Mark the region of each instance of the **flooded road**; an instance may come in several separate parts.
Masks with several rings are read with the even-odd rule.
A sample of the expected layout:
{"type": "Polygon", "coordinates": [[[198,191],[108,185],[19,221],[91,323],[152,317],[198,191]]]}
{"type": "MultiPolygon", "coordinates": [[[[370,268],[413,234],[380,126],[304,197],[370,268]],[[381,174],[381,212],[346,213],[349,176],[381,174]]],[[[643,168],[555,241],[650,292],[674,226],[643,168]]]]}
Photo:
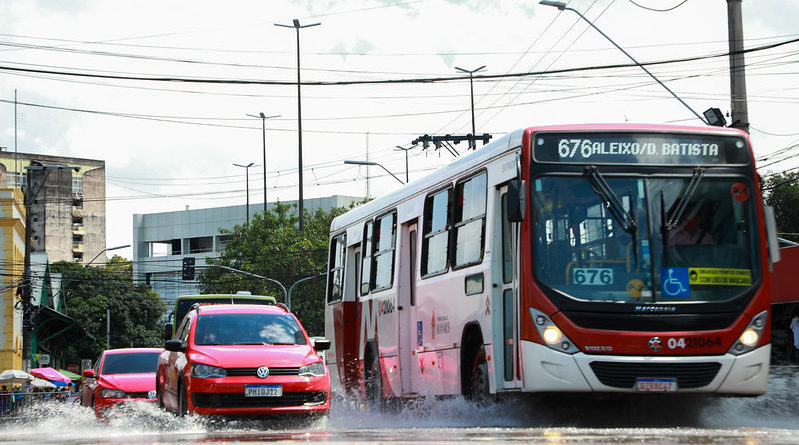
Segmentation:
{"type": "Polygon", "coordinates": [[[329,418],[305,425],[268,423],[252,421],[224,421],[199,418],[178,418],[151,405],[136,405],[103,422],[96,421],[92,411],[86,408],[56,403],[40,405],[20,418],[0,423],[0,444],[173,444],[213,442],[264,443],[277,441],[315,443],[452,443],[470,441],[544,443],[701,444],[799,444],[799,367],[772,368],[768,394],[751,398],[634,396],[524,397],[514,400],[506,400],[480,408],[459,399],[418,402],[391,413],[367,412],[344,403],[334,405],[329,418]]]}

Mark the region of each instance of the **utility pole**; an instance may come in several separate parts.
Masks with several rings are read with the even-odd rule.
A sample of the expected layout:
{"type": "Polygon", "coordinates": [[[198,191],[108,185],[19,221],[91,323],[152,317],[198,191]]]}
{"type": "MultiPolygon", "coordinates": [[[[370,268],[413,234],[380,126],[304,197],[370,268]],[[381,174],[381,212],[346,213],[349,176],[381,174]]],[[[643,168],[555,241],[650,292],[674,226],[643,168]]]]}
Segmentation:
{"type": "Polygon", "coordinates": [[[300,29],[321,25],[321,23],[317,23],[301,25],[298,19],[293,19],[293,25],[275,24],[275,26],[289,28],[293,28],[296,30],[297,68],[297,90],[298,112],[298,161],[299,183],[299,197],[298,201],[299,223],[299,229],[301,233],[304,232],[304,213],[303,180],[303,159],[302,136],[301,89],[300,51],[300,29]]]}
{"type": "Polygon", "coordinates": [[[738,128],[749,133],[749,127],[747,97],[745,77],[745,59],[743,51],[744,39],[742,25],[741,0],[727,0],[729,46],[731,105],[731,122],[730,127],[738,128]]]}
{"type": "MultiPolygon", "coordinates": [[[[472,135],[476,135],[475,123],[474,106],[473,78],[473,73],[483,70],[486,66],[484,65],[480,67],[473,70],[467,70],[463,68],[455,67],[456,70],[469,74],[470,82],[471,111],[472,135]]],[[[470,148],[475,149],[476,145],[474,140],[469,140],[470,148]]]]}

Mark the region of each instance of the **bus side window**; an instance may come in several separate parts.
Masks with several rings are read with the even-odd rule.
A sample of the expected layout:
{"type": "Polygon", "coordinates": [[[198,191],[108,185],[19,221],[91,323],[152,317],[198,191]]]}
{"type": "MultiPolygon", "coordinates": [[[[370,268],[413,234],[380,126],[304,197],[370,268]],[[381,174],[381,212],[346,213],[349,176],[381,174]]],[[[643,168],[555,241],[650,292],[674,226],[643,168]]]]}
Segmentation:
{"type": "Polygon", "coordinates": [[[396,211],[375,220],[375,229],[373,247],[374,251],[372,259],[373,264],[372,269],[373,276],[372,285],[372,290],[381,290],[391,288],[393,284],[394,270],[394,256],[396,240],[396,211]]]}
{"type": "Polygon", "coordinates": [[[482,172],[456,185],[456,190],[453,215],[454,219],[453,239],[454,243],[453,268],[457,268],[480,263],[483,259],[484,247],[486,200],[486,173],[482,172]]]}
{"type": "Polygon", "coordinates": [[[372,266],[371,262],[372,258],[372,243],[373,245],[372,235],[373,221],[369,221],[365,223],[363,233],[361,267],[361,276],[360,291],[361,295],[367,295],[372,287],[373,280],[372,277],[372,266]]]}
{"type": "Polygon", "coordinates": [[[330,251],[328,279],[328,303],[342,300],[344,279],[344,267],[346,243],[346,232],[336,237],[332,238],[330,245],[330,251]]]}
{"type": "Polygon", "coordinates": [[[446,272],[449,266],[449,231],[451,223],[451,213],[452,187],[448,188],[427,197],[425,201],[424,216],[421,273],[422,277],[446,272]]]}

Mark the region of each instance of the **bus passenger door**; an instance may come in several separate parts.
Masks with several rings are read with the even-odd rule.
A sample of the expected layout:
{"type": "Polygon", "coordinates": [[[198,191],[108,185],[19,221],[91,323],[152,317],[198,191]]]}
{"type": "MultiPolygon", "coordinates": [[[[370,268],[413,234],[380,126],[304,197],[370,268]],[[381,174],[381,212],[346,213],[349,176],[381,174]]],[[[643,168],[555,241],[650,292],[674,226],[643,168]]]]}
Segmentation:
{"type": "Polygon", "coordinates": [[[497,389],[509,389],[522,387],[519,365],[519,337],[518,270],[518,223],[508,222],[508,202],[507,185],[497,190],[495,197],[492,256],[492,296],[493,304],[492,319],[493,351],[496,358],[494,362],[497,389]]]}
{"type": "Polygon", "coordinates": [[[417,226],[417,219],[403,224],[400,239],[401,246],[399,272],[398,307],[398,343],[399,349],[398,353],[402,394],[416,393],[416,387],[411,369],[413,362],[412,352],[414,348],[417,333],[416,328],[416,300],[417,226]]]}
{"type": "Polygon", "coordinates": [[[342,365],[339,369],[343,369],[343,384],[349,396],[355,396],[355,389],[358,388],[360,373],[358,361],[359,357],[358,327],[360,318],[358,312],[359,301],[360,265],[360,243],[348,247],[346,263],[348,266],[345,272],[344,298],[339,310],[334,316],[341,327],[334,342],[343,349],[335,352],[342,365]]]}

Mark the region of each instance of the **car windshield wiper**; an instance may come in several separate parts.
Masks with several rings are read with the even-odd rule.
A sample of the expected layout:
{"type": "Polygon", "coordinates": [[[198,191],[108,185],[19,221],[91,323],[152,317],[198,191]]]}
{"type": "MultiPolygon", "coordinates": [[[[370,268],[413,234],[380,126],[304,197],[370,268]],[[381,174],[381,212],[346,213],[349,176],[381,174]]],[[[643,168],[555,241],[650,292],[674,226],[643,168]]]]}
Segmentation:
{"type": "Polygon", "coordinates": [[[614,218],[621,226],[625,232],[632,234],[637,233],[638,224],[632,212],[632,201],[630,202],[631,212],[625,210],[621,202],[610,187],[607,182],[595,166],[589,166],[585,168],[585,173],[589,180],[595,193],[599,196],[614,218]]]}
{"type": "MultiPolygon", "coordinates": [[[[701,167],[695,167],[691,180],[681,194],[677,198],[665,216],[662,213],[662,229],[665,233],[676,228],[685,212],[703,177],[705,169],[701,167]]],[[[663,194],[661,191],[661,205],[663,213],[663,194]]]]}

